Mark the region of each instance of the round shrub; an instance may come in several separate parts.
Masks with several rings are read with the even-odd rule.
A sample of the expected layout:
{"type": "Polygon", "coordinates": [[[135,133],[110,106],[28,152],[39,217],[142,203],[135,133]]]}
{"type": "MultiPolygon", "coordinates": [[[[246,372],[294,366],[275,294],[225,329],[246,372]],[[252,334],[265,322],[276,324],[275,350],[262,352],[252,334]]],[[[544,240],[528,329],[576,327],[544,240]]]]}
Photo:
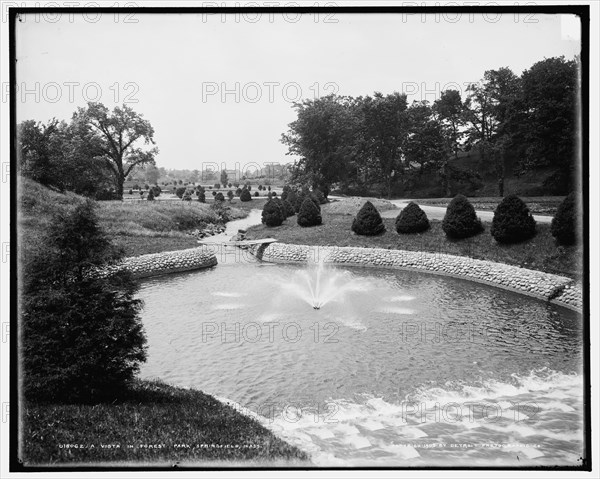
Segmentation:
{"type": "Polygon", "coordinates": [[[396,219],[395,225],[397,233],[419,233],[427,230],[431,227],[429,221],[424,211],[414,202],[410,202],[399,214],[396,219]]]}
{"type": "Polygon", "coordinates": [[[467,198],[462,195],[457,195],[451,201],[446,211],[442,224],[442,228],[448,238],[457,239],[467,238],[482,232],[484,228],[480,220],[476,215],[474,208],[467,198]]]}
{"type": "Polygon", "coordinates": [[[154,186],[150,189],[153,191],[154,195],[154,197],[159,197],[162,192],[162,189],[157,185],[155,186],[154,186]]]}
{"type": "Polygon", "coordinates": [[[327,203],[327,199],[326,199],[324,194],[320,189],[316,188],[314,188],[312,192],[313,194],[319,202],[320,204],[324,204],[327,203]]]}
{"type": "Polygon", "coordinates": [[[186,191],[186,188],[184,187],[178,187],[175,192],[176,196],[177,196],[180,198],[182,198],[186,191]]]}
{"type": "Polygon", "coordinates": [[[257,197],[259,196],[259,192],[257,191],[255,191],[254,196],[257,197]]]}
{"type": "Polygon", "coordinates": [[[497,242],[507,244],[522,242],[533,237],[536,232],[536,223],[526,204],[517,195],[509,195],[503,199],[497,207],[495,211],[490,232],[497,242]]]}
{"type": "Polygon", "coordinates": [[[250,191],[246,188],[243,188],[241,193],[240,196],[240,200],[244,202],[251,201],[252,199],[250,191]]]}
{"type": "Polygon", "coordinates": [[[224,195],[220,192],[216,194],[214,199],[215,201],[219,201],[221,202],[225,200],[224,195]]]}
{"type": "Polygon", "coordinates": [[[285,218],[280,207],[275,200],[270,200],[264,205],[262,213],[262,223],[270,227],[280,226],[283,222],[285,218]]]}
{"type": "Polygon", "coordinates": [[[199,202],[204,203],[206,202],[205,190],[202,188],[201,188],[197,190],[197,194],[198,200],[199,202]]]}
{"type": "Polygon", "coordinates": [[[154,190],[152,189],[150,189],[148,193],[147,200],[150,201],[154,201],[155,199],[154,190]]]}
{"type": "Polygon", "coordinates": [[[217,192],[213,190],[212,192],[212,196],[215,197],[217,193],[217,192]]]}
{"type": "Polygon", "coordinates": [[[560,204],[555,215],[552,220],[551,227],[551,233],[558,243],[566,246],[575,244],[578,238],[577,230],[578,226],[578,215],[577,206],[574,193],[570,193],[560,204]]]}
{"type": "Polygon", "coordinates": [[[287,200],[283,200],[283,203],[285,207],[286,213],[286,217],[294,216],[295,215],[295,211],[294,207],[291,202],[287,200]]]}
{"type": "Polygon", "coordinates": [[[235,192],[235,195],[239,197],[241,195],[242,191],[242,189],[238,188],[237,188],[235,192]]]}
{"type": "Polygon", "coordinates": [[[307,227],[314,226],[322,224],[322,220],[320,210],[316,204],[309,198],[305,198],[299,210],[297,218],[297,224],[302,227],[307,227]]]}
{"type": "Polygon", "coordinates": [[[227,196],[230,202],[234,197],[234,194],[232,190],[230,190],[227,192],[227,196]]]}
{"type": "Polygon", "coordinates": [[[367,201],[361,208],[354,219],[351,228],[356,234],[360,235],[371,236],[378,235],[384,232],[385,228],[381,216],[378,211],[370,201],[367,201]]]}
{"type": "Polygon", "coordinates": [[[129,195],[132,195],[133,194],[133,190],[131,189],[129,189],[129,195]]]}

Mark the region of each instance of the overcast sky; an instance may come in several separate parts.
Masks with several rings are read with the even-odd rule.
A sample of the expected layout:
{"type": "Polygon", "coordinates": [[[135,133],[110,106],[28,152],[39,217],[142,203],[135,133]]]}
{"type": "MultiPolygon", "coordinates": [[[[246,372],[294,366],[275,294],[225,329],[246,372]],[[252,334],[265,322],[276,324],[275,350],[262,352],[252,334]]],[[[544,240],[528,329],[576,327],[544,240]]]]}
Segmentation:
{"type": "Polygon", "coordinates": [[[508,66],[517,74],[546,57],[565,55],[569,59],[580,52],[578,19],[566,15],[453,15],[351,14],[284,16],[279,14],[247,15],[136,14],[131,17],[108,15],[27,16],[17,23],[17,120],[69,119],[75,109],[90,100],[100,101],[110,108],[125,102],[152,123],[159,152],[157,167],[199,169],[212,162],[232,168],[236,164],[292,161],[279,139],[295,116],[292,101],[334,93],[356,96],[382,92],[404,91],[410,100],[435,100],[444,88],[465,89],[466,84],[481,79],[485,70],[508,66]]]}

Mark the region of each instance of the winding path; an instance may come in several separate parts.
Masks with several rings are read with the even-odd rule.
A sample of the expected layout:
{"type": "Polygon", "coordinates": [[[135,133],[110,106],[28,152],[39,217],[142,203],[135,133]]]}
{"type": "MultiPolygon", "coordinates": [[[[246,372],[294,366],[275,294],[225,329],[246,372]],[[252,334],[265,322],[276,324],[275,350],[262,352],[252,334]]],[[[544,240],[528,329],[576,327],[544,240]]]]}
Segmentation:
{"type": "MultiPolygon", "coordinates": [[[[429,219],[442,220],[444,217],[446,211],[446,207],[426,205],[419,205],[421,208],[427,215],[429,219]]],[[[477,215],[483,222],[492,222],[494,211],[475,210],[477,215]]],[[[405,208],[411,200],[407,199],[401,199],[399,200],[391,200],[389,201],[399,208],[405,208]]],[[[551,223],[553,217],[549,216],[539,215],[534,215],[534,219],[539,223],[551,223]]],[[[398,210],[389,210],[381,213],[381,216],[385,218],[395,218],[399,212],[398,210]]],[[[418,203],[418,199],[414,201],[418,203]]]]}

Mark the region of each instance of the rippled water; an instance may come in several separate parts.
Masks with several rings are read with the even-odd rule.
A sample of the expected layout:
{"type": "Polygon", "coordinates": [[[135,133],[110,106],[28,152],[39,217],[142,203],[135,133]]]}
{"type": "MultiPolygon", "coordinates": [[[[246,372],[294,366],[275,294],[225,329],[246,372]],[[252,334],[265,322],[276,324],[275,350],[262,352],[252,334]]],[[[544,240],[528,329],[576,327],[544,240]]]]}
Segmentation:
{"type": "Polygon", "coordinates": [[[142,370],[143,377],[156,377],[179,386],[194,387],[228,401],[311,454],[313,461],[320,466],[347,465],[411,466],[438,465],[577,465],[583,450],[582,328],[580,314],[517,294],[461,280],[402,271],[335,268],[342,282],[361,285],[335,297],[316,311],[300,296],[289,291],[305,267],[256,263],[225,263],[209,270],[145,280],[138,296],[145,301],[143,318],[149,341],[149,358],[142,370]]]}

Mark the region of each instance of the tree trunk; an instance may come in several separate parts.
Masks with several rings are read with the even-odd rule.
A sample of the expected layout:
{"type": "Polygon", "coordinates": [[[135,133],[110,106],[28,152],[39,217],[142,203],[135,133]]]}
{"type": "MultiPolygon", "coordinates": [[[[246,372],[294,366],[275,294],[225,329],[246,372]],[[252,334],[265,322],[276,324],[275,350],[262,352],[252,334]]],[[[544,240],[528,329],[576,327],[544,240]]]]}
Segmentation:
{"type": "Polygon", "coordinates": [[[116,193],[119,200],[123,200],[124,180],[125,180],[124,175],[120,174],[117,179],[116,183],[116,193]]]}

